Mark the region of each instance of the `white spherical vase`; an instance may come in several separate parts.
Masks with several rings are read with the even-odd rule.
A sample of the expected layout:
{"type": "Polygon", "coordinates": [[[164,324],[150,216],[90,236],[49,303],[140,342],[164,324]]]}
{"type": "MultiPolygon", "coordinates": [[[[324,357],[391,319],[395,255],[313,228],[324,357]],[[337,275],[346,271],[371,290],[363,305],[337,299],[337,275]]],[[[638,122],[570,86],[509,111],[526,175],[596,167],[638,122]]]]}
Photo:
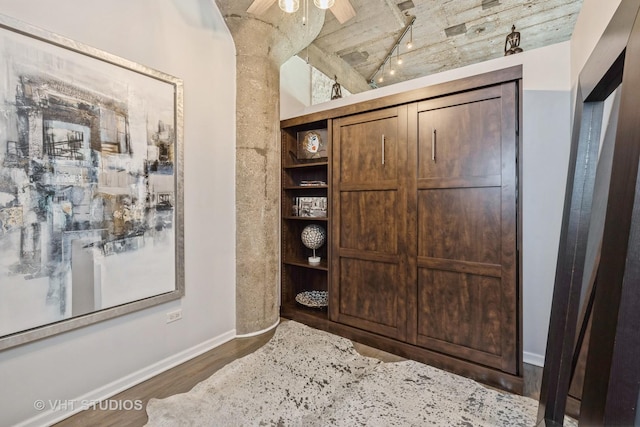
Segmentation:
{"type": "Polygon", "coordinates": [[[304,245],[308,248],[313,250],[313,256],[307,258],[310,265],[319,265],[321,261],[321,257],[316,256],[315,250],[321,247],[325,243],[326,239],[326,233],[325,229],[321,226],[317,224],[310,224],[303,229],[301,235],[301,239],[304,245]]]}

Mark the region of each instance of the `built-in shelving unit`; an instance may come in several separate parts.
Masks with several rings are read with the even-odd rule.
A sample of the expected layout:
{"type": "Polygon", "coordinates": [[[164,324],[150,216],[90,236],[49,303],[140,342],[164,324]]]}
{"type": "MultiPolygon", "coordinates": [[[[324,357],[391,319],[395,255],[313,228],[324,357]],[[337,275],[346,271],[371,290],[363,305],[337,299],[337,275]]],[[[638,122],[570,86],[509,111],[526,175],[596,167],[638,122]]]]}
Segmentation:
{"type": "Polygon", "coordinates": [[[281,312],[285,317],[327,319],[327,308],[308,307],[296,302],[296,295],[310,291],[329,291],[328,274],[330,216],[328,211],[330,193],[329,188],[330,178],[329,173],[330,142],[327,130],[329,125],[327,119],[316,122],[282,128],[282,138],[281,217],[282,249],[281,288],[281,312]],[[322,227],[326,233],[325,243],[316,251],[316,255],[322,257],[319,265],[310,265],[308,258],[313,251],[305,247],[301,239],[302,230],[310,224],[316,224],[322,227]],[[303,212],[296,201],[301,200],[325,200],[326,211],[303,212]],[[305,138],[309,132],[317,133],[321,140],[316,154],[304,151],[305,138]]]}

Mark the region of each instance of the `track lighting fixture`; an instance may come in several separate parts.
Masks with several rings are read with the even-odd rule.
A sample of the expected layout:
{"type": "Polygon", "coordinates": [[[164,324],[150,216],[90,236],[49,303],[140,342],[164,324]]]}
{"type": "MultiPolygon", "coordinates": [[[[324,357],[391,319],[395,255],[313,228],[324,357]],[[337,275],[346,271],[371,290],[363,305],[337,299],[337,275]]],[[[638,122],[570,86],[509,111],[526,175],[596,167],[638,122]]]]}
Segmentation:
{"type": "Polygon", "coordinates": [[[395,64],[398,66],[402,65],[403,60],[400,56],[400,46],[405,36],[409,33],[410,35],[410,40],[406,43],[407,49],[411,49],[413,46],[413,37],[412,30],[416,17],[413,16],[393,45],[376,71],[369,77],[370,86],[375,87],[376,76],[378,76],[377,82],[382,83],[384,80],[384,68],[387,63],[389,63],[389,75],[394,76],[397,68],[394,68],[392,59],[395,51],[395,64]]]}

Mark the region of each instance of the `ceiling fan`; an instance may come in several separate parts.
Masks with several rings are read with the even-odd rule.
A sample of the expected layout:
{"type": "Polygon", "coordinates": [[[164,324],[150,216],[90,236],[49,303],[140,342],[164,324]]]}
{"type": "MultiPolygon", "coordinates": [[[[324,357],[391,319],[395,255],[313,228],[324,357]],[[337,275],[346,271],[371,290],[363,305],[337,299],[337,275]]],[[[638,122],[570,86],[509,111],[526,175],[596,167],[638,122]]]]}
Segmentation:
{"type": "MultiPolygon", "coordinates": [[[[335,3],[329,8],[341,25],[356,16],[356,12],[349,0],[335,0],[335,3]]],[[[277,1],[275,0],[254,0],[247,10],[247,12],[257,15],[259,15],[265,12],[277,1]]],[[[321,3],[325,3],[327,1],[321,3]]]]}

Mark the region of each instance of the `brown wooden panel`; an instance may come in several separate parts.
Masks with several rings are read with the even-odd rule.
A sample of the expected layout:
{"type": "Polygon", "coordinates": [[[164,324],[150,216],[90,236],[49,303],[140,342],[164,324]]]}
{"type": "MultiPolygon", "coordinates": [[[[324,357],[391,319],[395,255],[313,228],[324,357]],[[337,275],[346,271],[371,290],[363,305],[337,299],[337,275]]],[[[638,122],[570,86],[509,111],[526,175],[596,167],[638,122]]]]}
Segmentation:
{"type": "Polygon", "coordinates": [[[369,191],[365,192],[344,192],[340,194],[340,209],[339,214],[341,219],[340,242],[340,248],[367,251],[372,251],[390,254],[396,254],[398,250],[398,233],[397,216],[386,214],[395,210],[397,203],[397,195],[395,191],[369,191]]]}
{"type": "Polygon", "coordinates": [[[501,155],[502,103],[500,98],[486,100],[421,112],[419,113],[418,178],[465,177],[501,175],[501,155]]]}
{"type": "Polygon", "coordinates": [[[475,102],[498,98],[502,95],[500,85],[496,85],[470,91],[464,92],[442,97],[419,101],[417,106],[418,112],[423,112],[425,111],[451,107],[453,106],[473,103],[475,102]]]}
{"type": "Polygon", "coordinates": [[[418,297],[420,309],[418,317],[418,344],[439,351],[499,368],[501,368],[502,340],[502,298],[501,281],[497,278],[445,271],[418,269],[418,297]]]}
{"type": "Polygon", "coordinates": [[[417,164],[417,155],[416,157],[418,143],[417,126],[418,121],[417,106],[416,102],[409,107],[409,120],[408,125],[412,130],[409,134],[407,148],[408,154],[407,170],[410,171],[411,179],[408,179],[406,185],[408,197],[407,198],[407,220],[406,254],[407,258],[406,268],[407,292],[406,304],[407,328],[407,341],[412,344],[416,344],[418,303],[417,298],[418,291],[417,282],[418,267],[417,266],[418,259],[417,252],[417,235],[416,231],[418,226],[417,219],[417,196],[418,192],[417,188],[418,182],[416,178],[417,164]]]}
{"type": "Polygon", "coordinates": [[[341,143],[339,147],[341,162],[339,166],[340,170],[340,184],[361,183],[369,183],[396,179],[398,175],[398,131],[397,116],[340,126],[340,136],[341,143]]]}
{"type": "Polygon", "coordinates": [[[521,305],[522,284],[519,280],[518,265],[519,256],[518,249],[518,198],[517,164],[516,159],[518,155],[517,100],[518,86],[514,83],[507,83],[502,85],[501,152],[501,168],[502,176],[501,199],[501,227],[502,301],[503,324],[502,339],[503,351],[502,370],[513,373],[522,372],[522,309],[521,305]]]}
{"type": "Polygon", "coordinates": [[[368,261],[380,262],[385,263],[397,263],[401,262],[402,256],[397,254],[387,254],[376,252],[364,251],[349,249],[340,249],[339,252],[341,257],[358,259],[368,261]]]}
{"type": "Polygon", "coordinates": [[[380,325],[389,327],[394,329],[398,327],[398,293],[400,286],[397,281],[398,271],[398,264],[391,264],[343,258],[340,262],[340,314],[351,318],[347,323],[357,326],[362,325],[380,325]]]}
{"type": "Polygon", "coordinates": [[[347,184],[343,183],[339,184],[337,182],[335,188],[337,192],[365,191],[374,191],[393,190],[397,190],[399,187],[399,180],[393,179],[395,180],[380,181],[369,183],[351,183],[347,184]]]}
{"type": "Polygon", "coordinates": [[[480,187],[490,187],[501,186],[502,182],[502,177],[499,175],[487,175],[489,176],[475,177],[456,177],[434,178],[429,178],[419,179],[417,182],[418,189],[457,188],[480,187]]]}
{"type": "Polygon", "coordinates": [[[497,277],[501,277],[502,273],[502,266],[495,264],[478,263],[474,262],[453,260],[449,259],[429,258],[418,258],[417,263],[418,267],[425,268],[443,270],[487,276],[497,277]]]}
{"type": "Polygon", "coordinates": [[[502,264],[501,247],[502,230],[501,225],[501,188],[474,188],[423,190],[418,192],[418,256],[495,264],[502,264]]]}

